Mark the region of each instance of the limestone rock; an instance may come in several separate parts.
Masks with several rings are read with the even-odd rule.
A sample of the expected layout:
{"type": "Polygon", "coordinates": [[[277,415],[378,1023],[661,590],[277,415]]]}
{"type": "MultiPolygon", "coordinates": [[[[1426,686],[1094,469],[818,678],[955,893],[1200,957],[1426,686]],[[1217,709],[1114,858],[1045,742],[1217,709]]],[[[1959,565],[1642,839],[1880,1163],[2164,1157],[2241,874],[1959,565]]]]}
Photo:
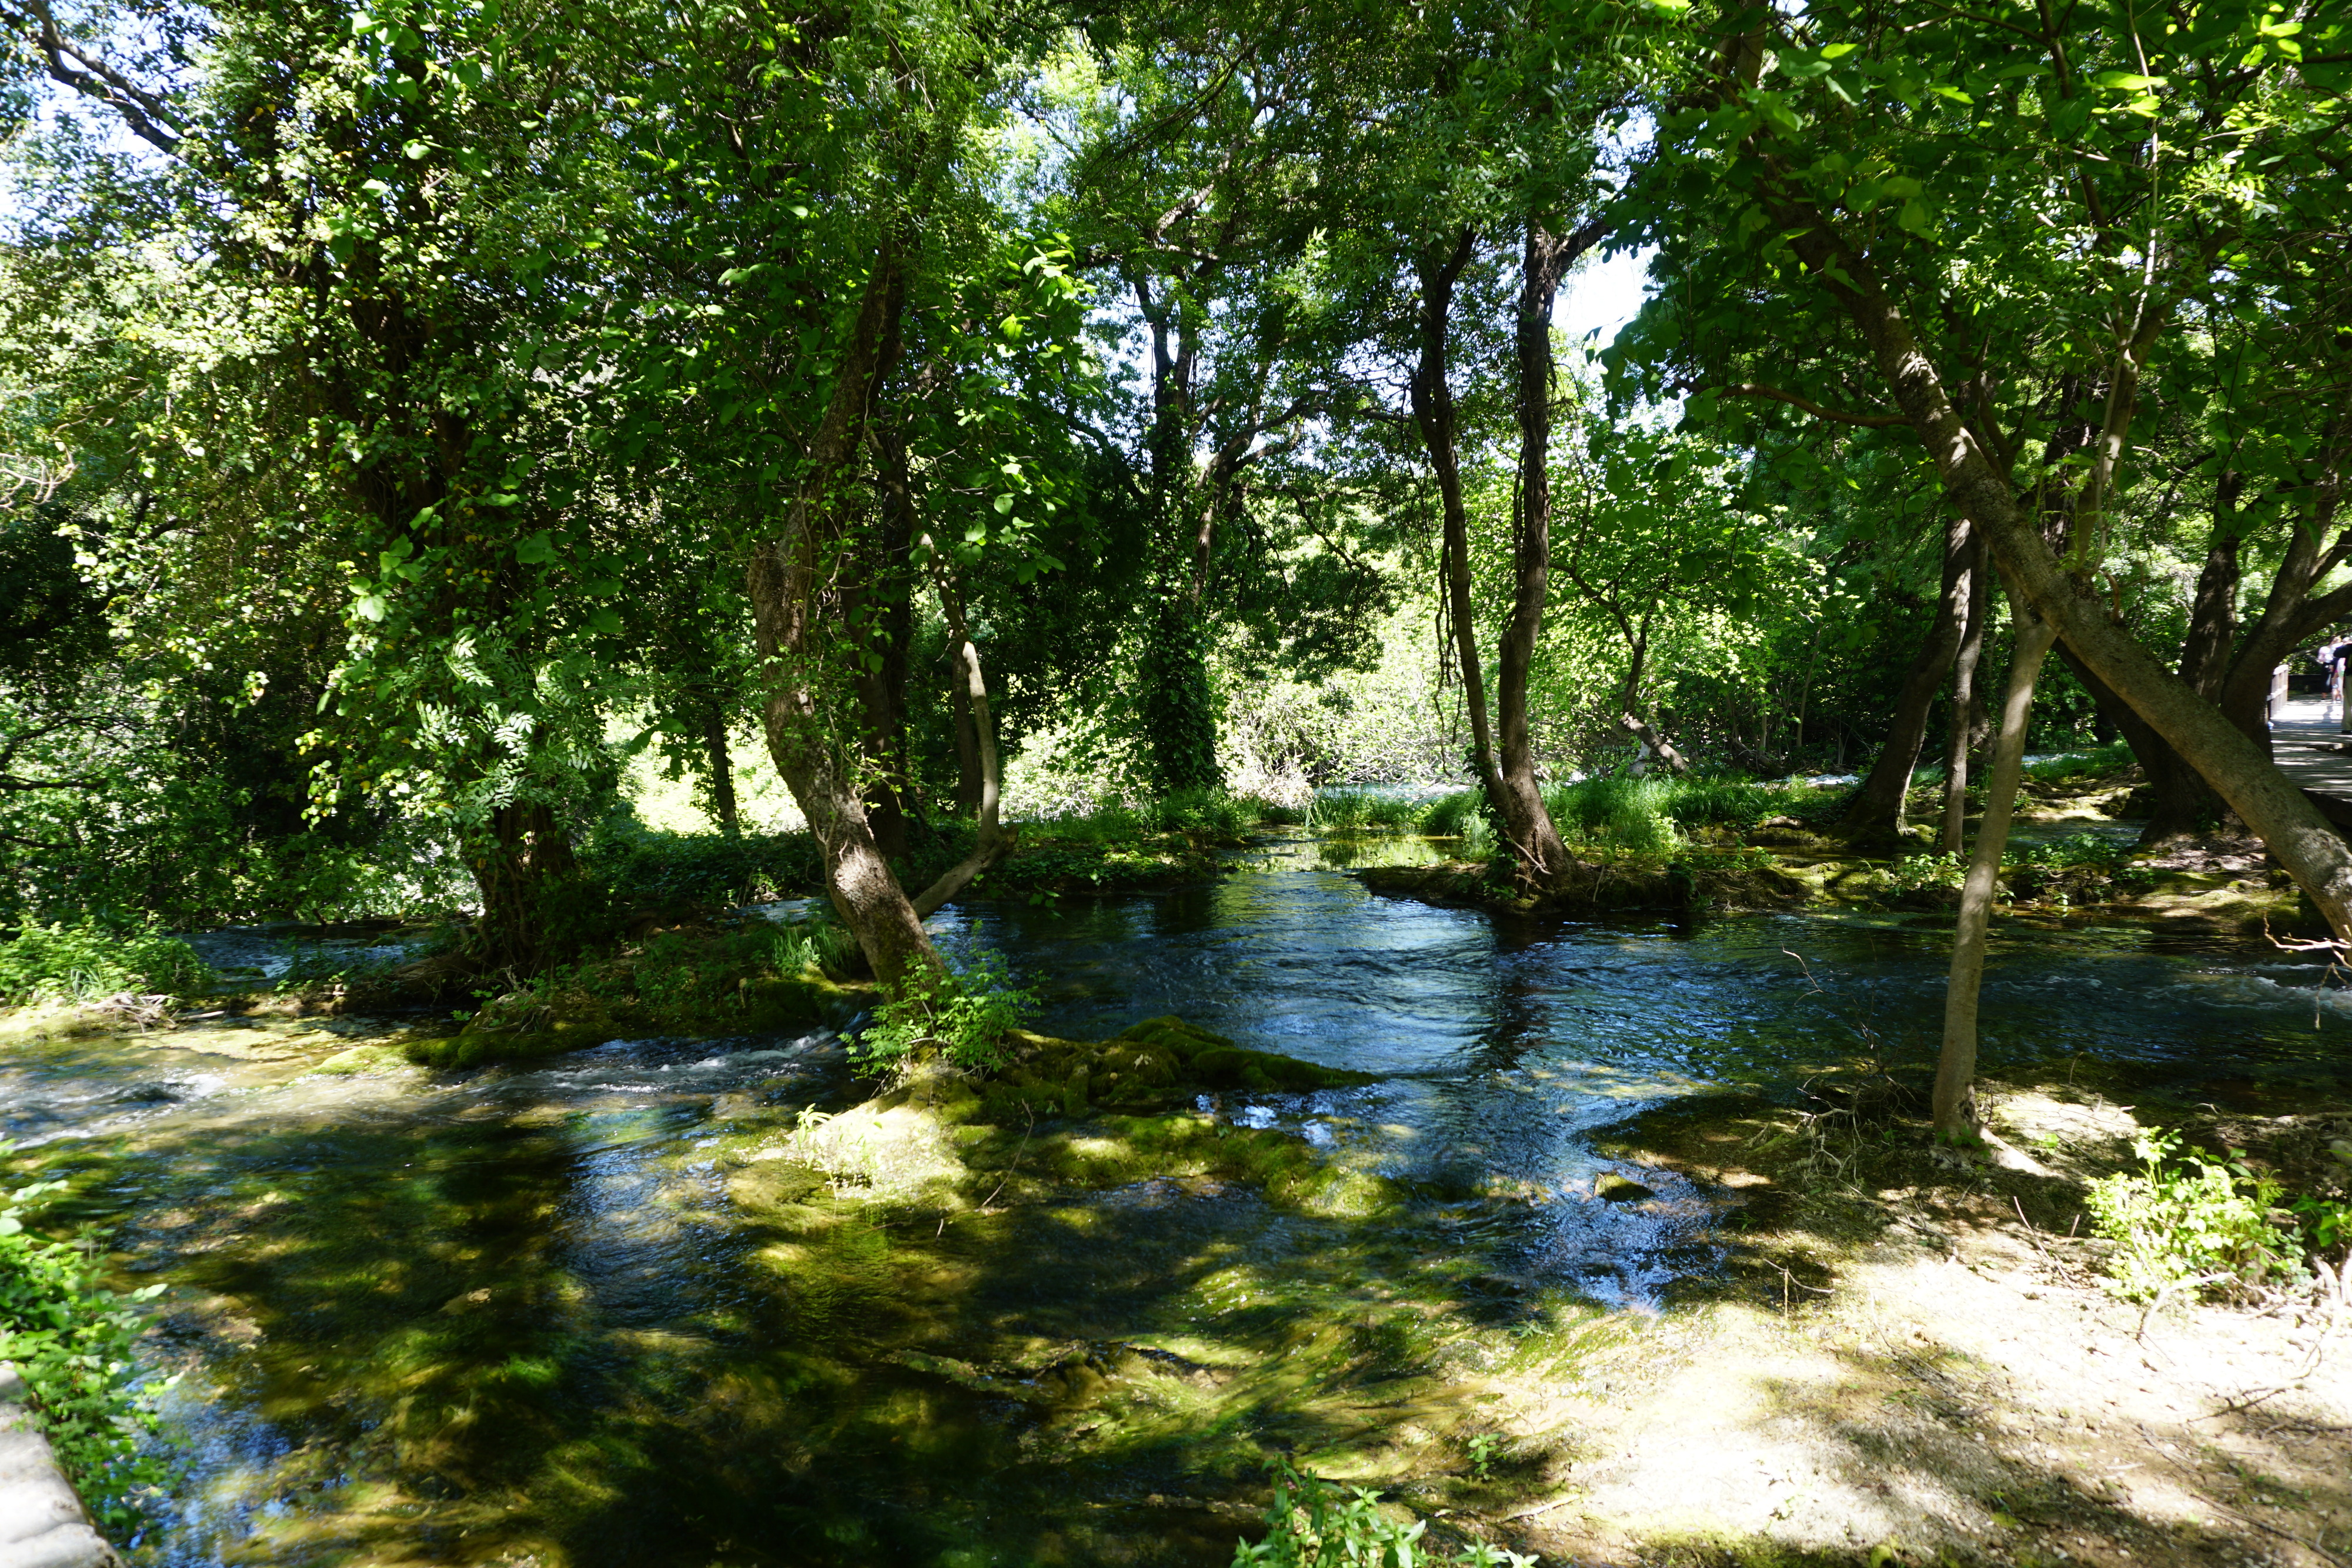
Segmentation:
{"type": "Polygon", "coordinates": [[[0,1363],[0,1563],[10,1568],[120,1568],[120,1559],[90,1524],[76,1493],[58,1466],[47,1440],[35,1429],[19,1402],[26,1396],[26,1386],[13,1367],[0,1363]]]}

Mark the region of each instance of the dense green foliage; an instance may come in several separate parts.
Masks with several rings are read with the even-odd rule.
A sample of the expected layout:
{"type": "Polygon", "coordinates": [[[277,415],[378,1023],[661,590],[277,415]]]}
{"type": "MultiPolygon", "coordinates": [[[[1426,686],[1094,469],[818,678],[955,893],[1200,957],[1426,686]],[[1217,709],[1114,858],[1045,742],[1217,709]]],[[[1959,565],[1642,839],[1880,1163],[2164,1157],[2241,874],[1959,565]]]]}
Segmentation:
{"type": "Polygon", "coordinates": [[[935,977],[926,976],[890,988],[851,1049],[862,1071],[877,1074],[926,1057],[940,1057],[961,1068],[978,1071],[994,1067],[1001,1061],[1008,1032],[1026,1023],[1039,1004],[1035,991],[1014,986],[1000,956],[983,951],[967,966],[935,977]]]}
{"type": "Polygon", "coordinates": [[[87,919],[73,925],[31,925],[0,943],[0,1003],[17,1005],[47,1000],[85,1003],[123,994],[184,998],[201,996],[212,988],[217,977],[184,942],[151,933],[124,936],[87,919]]]}
{"type": "Polygon", "coordinates": [[[36,1397],[35,1416],[96,1521],[114,1539],[126,1539],[142,1521],[144,1495],[164,1478],[162,1464],[142,1446],[142,1435],[153,1426],[146,1377],[134,1364],[133,1352],[144,1321],[137,1306],[163,1291],[160,1283],[123,1295],[105,1289],[89,1255],[70,1243],[43,1239],[26,1228],[22,1218],[26,1203],[64,1184],[42,1182],[0,1191],[0,1362],[14,1363],[36,1397]]]}
{"type": "Polygon", "coordinates": [[[2297,1238],[2274,1227],[2272,1217],[2282,1195],[2278,1182],[2236,1164],[2179,1155],[2179,1135],[2158,1131],[2134,1140],[2133,1150],[2143,1169],[2101,1177],[2090,1185],[2085,1204],[2099,1231],[2116,1244],[2107,1264],[2113,1290],[2125,1300],[2141,1302],[2216,1297],[2250,1291],[2267,1284],[2289,1286],[2308,1276],[2297,1238]]]}

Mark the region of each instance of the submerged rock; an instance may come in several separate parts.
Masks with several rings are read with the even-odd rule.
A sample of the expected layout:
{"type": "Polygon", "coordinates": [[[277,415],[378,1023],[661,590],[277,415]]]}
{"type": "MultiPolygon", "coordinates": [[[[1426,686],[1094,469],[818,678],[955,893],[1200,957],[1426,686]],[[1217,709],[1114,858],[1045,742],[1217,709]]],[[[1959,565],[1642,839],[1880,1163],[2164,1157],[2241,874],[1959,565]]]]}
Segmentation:
{"type": "Polygon", "coordinates": [[[1327,1067],[1276,1053],[1255,1051],[1172,1016],[1137,1022],[1113,1039],[1097,1042],[1074,1041],[1017,1030],[1011,1033],[1007,1059],[983,1092],[983,1119],[1016,1123],[1034,1115],[1082,1116],[1096,1108],[1132,1112],[1164,1109],[1185,1103],[1204,1090],[1310,1091],[1370,1083],[1375,1076],[1327,1067]]]}
{"type": "Polygon", "coordinates": [[[1594,1194],[1604,1201],[1616,1202],[1636,1201],[1655,1196],[1653,1188],[1613,1172],[1603,1172],[1594,1179],[1594,1194]]]}

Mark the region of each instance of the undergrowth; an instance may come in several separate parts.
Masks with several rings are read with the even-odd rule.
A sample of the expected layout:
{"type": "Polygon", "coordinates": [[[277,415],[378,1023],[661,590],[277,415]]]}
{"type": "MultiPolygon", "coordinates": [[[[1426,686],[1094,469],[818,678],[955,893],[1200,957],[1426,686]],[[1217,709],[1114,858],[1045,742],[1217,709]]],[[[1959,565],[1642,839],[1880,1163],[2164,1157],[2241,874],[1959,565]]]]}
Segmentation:
{"type": "Polygon", "coordinates": [[[151,932],[124,935],[88,918],[73,925],[30,925],[0,945],[0,1002],[17,1006],[50,1000],[86,1003],[126,994],[183,999],[208,993],[217,977],[186,943],[151,932]]]}
{"type": "Polygon", "coordinates": [[[1024,1025],[1040,1004],[1035,991],[1013,986],[1002,956],[982,949],[963,970],[918,971],[906,982],[888,990],[871,1022],[850,1047],[850,1053],[860,1072],[879,1074],[934,1052],[961,1069],[989,1071],[1002,1064],[1007,1032],[1024,1025]]]}
{"type": "Polygon", "coordinates": [[[2242,1294],[2266,1285],[2294,1287],[2310,1278],[2297,1237],[2273,1223],[2282,1189],[2273,1177],[2252,1172],[2238,1162],[2219,1163],[2194,1155],[2179,1159],[2179,1135],[2154,1129],[2134,1140],[2133,1149],[2143,1168],[2098,1178],[2090,1185],[2086,1206],[2099,1232],[2116,1243],[2107,1263],[2111,1292],[2128,1301],[2155,1304],[2179,1294],[2197,1299],[2242,1294]]]}
{"type": "Polygon", "coordinates": [[[1415,1568],[1419,1565],[1455,1564],[1465,1568],[1535,1568],[1538,1558],[1475,1542],[1449,1557],[1434,1556],[1420,1545],[1428,1525],[1424,1521],[1401,1521],[1381,1511],[1377,1492],[1369,1489],[1338,1487],[1278,1458],[1275,1465],[1273,1501],[1267,1514],[1268,1535],[1261,1542],[1237,1543],[1232,1568],[1415,1568]]]}
{"type": "MultiPolygon", "coordinates": [[[[134,1305],[162,1293],[161,1283],[123,1296],[104,1289],[89,1259],[69,1243],[38,1239],[24,1228],[24,1204],[66,1183],[44,1182],[0,1192],[0,1361],[14,1363],[35,1396],[31,1412],[102,1532],[116,1540],[136,1531],[142,1517],[142,1502],[165,1478],[161,1462],[142,1450],[140,1437],[156,1420],[131,1357],[142,1323],[134,1305]]],[[[11,1146],[0,1142],[0,1157],[11,1146]]]]}

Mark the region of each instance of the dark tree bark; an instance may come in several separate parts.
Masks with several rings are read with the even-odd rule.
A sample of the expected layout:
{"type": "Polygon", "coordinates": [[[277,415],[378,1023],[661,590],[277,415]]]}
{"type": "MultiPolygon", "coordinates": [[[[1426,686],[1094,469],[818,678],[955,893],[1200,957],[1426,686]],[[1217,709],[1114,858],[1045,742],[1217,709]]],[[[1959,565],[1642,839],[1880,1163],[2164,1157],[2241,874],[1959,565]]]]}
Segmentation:
{"type": "Polygon", "coordinates": [[[527,973],[540,969],[554,954],[545,932],[549,894],[576,873],[577,863],[567,832],[547,805],[514,803],[494,809],[487,832],[474,837],[465,849],[465,859],[482,897],[482,913],[475,930],[479,956],[488,967],[527,973]]]}
{"type": "Polygon", "coordinates": [[[974,815],[979,810],[982,789],[978,737],[966,682],[950,674],[950,711],[958,763],[957,809],[960,815],[974,815]]]}
{"type": "Polygon", "coordinates": [[[1954,660],[1940,849],[1945,853],[1958,855],[1963,848],[1970,757],[1979,741],[1978,727],[1984,709],[1976,677],[1985,642],[1991,599],[1991,575],[1986,544],[1981,533],[1972,529],[1968,572],[1967,621],[1954,660]]]}
{"type": "Polygon", "coordinates": [[[1459,466],[1456,411],[1450,385],[1451,309],[1459,278],[1475,254],[1475,235],[1465,226],[1448,252],[1427,254],[1419,260],[1420,353],[1410,388],[1411,405],[1437,484],[1441,506],[1442,584],[1472,738],[1474,766],[1490,799],[1500,800],[1503,791],[1489,717],[1471,591],[1465,506],[1459,466]]]}
{"type": "Polygon", "coordinates": [[[1959,645],[1968,612],[1973,533],[1968,517],[1955,512],[1946,527],[1939,596],[1930,630],[1900,689],[1885,745],[1848,805],[1843,825],[1860,839],[1891,838],[1903,832],[1907,795],[1939,687],[1959,645]]]}
{"type": "Polygon", "coordinates": [[[1567,870],[1569,856],[1544,804],[1536,778],[1528,702],[1528,679],[1548,596],[1552,504],[1549,479],[1554,371],[1551,328],[1555,298],[1568,267],[1600,236],[1596,230],[1558,236],[1530,219],[1523,245],[1521,289],[1515,338],[1517,375],[1517,397],[1520,445],[1513,544],[1514,591],[1512,609],[1498,646],[1498,812],[1531,879],[1545,883],[1567,870]]]}
{"type": "Polygon", "coordinates": [[[704,738],[707,771],[714,814],[723,833],[731,837],[740,834],[739,805],[733,779],[725,719],[715,706],[706,711],[704,738]]]}
{"type": "Polygon", "coordinates": [[[1932,1101],[1934,1134],[1939,1143],[1970,1145],[1980,1144],[1972,1088],[1978,1042],[1978,1008],[1986,951],[1989,916],[2021,773],[2026,734],[2036,679],[2056,634],[2056,628],[2021,605],[2015,615],[2015,652],[2009,676],[1982,820],[1963,884],[1948,986],[1945,1026],[1932,1101]]]}

